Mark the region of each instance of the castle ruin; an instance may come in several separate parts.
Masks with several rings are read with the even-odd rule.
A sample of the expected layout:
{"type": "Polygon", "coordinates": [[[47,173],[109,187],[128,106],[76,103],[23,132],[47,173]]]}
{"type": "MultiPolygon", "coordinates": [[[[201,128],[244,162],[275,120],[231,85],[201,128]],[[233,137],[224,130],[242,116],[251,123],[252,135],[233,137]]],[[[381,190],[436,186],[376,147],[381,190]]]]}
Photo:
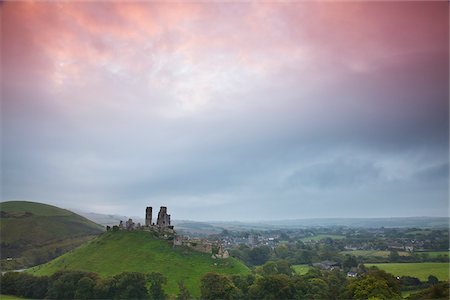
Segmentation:
{"type": "Polygon", "coordinates": [[[161,228],[170,227],[170,216],[171,215],[167,214],[167,207],[162,206],[160,209],[159,214],[158,212],[157,226],[161,228]]]}
{"type": "Polygon", "coordinates": [[[173,228],[171,225],[170,214],[167,214],[167,207],[161,205],[156,224],[152,222],[152,207],[147,207],[145,215],[145,226],[141,226],[140,223],[135,224],[131,218],[127,222],[120,221],[118,228],[120,230],[126,230],[130,231],[138,229],[142,230],[153,231],[158,231],[162,232],[163,231],[167,233],[174,233],[173,228]]]}
{"type": "MultiPolygon", "coordinates": [[[[187,247],[195,251],[204,253],[211,254],[213,258],[225,258],[229,257],[228,251],[224,249],[223,245],[219,242],[213,242],[203,239],[191,239],[180,235],[176,235],[174,228],[171,224],[171,215],[167,213],[167,207],[161,205],[155,225],[152,221],[152,207],[146,207],[145,216],[145,226],[143,226],[139,223],[135,224],[131,218],[127,222],[120,221],[119,226],[113,226],[112,230],[136,231],[134,230],[150,231],[155,233],[161,238],[169,240],[172,240],[173,246],[182,246],[187,247]]],[[[108,226],[107,226],[107,231],[112,229],[108,226]]]]}
{"type": "Polygon", "coordinates": [[[146,209],[145,226],[151,226],[152,224],[152,207],[147,207],[146,209]]]}

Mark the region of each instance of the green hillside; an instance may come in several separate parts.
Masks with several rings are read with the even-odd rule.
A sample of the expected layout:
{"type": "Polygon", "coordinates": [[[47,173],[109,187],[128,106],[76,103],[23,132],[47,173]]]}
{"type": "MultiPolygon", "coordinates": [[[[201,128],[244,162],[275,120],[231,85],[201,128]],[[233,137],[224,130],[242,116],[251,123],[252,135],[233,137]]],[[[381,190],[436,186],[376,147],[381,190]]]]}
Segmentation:
{"type": "Polygon", "coordinates": [[[21,268],[45,262],[81,244],[93,236],[102,232],[103,228],[89,220],[70,211],[46,204],[23,201],[9,201],[0,203],[1,266],[2,270],[21,268]]]}
{"type": "Polygon", "coordinates": [[[49,275],[61,269],[92,271],[104,277],[111,276],[126,271],[133,271],[145,273],[154,272],[161,272],[168,280],[166,292],[174,296],[178,291],[177,283],[182,280],[193,295],[197,297],[200,295],[200,278],[209,271],[224,274],[246,274],[250,272],[246,266],[234,258],[220,259],[212,259],[210,255],[193,251],[185,248],[174,248],[169,241],[157,239],[150,232],[139,231],[129,232],[119,231],[117,232],[106,232],[97,238],[46,264],[32,268],[29,272],[38,275],[49,275]]]}

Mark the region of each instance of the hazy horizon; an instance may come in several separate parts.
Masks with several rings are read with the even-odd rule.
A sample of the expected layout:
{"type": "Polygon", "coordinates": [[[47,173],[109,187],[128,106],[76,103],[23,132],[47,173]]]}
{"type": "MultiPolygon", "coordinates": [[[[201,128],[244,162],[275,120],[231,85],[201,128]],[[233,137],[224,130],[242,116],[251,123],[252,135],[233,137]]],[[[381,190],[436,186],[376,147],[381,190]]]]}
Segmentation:
{"type": "Polygon", "coordinates": [[[167,206],[173,219],[202,220],[268,220],[324,218],[435,216],[449,217],[449,23],[448,2],[344,2],[250,3],[56,2],[31,2],[1,2],[1,201],[21,199],[105,214],[142,215],[146,206],[167,206]]]}

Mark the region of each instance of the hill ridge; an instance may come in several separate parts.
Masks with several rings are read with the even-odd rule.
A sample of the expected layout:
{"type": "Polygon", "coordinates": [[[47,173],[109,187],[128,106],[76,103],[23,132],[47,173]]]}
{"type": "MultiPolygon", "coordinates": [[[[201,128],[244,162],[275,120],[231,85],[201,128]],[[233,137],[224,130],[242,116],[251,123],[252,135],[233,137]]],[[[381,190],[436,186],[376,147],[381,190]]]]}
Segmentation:
{"type": "Polygon", "coordinates": [[[19,201],[15,200],[11,201],[0,202],[0,209],[1,213],[0,224],[0,233],[2,237],[1,244],[1,268],[4,270],[22,268],[38,264],[43,263],[81,244],[93,236],[102,232],[103,227],[69,210],[56,207],[52,205],[37,202],[27,201],[19,201]]]}

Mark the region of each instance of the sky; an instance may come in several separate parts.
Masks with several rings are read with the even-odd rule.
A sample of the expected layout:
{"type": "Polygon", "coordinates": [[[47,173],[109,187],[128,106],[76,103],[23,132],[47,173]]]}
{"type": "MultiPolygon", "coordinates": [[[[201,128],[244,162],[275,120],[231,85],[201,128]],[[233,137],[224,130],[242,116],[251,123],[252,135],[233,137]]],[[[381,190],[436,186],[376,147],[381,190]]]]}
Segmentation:
{"type": "Polygon", "coordinates": [[[173,219],[258,221],[263,220],[340,217],[448,216],[449,194],[449,26],[447,2],[198,2],[7,2],[1,2],[1,200],[29,200],[90,212],[143,216],[146,206],[167,206],[173,219]]]}

